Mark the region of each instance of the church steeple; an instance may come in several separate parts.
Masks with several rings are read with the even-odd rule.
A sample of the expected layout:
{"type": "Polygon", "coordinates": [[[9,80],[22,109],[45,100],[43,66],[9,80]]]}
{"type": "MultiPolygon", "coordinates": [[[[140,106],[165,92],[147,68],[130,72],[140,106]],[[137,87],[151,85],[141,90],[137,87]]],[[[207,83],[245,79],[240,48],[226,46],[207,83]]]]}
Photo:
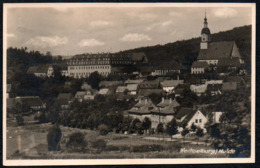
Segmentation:
{"type": "Polygon", "coordinates": [[[208,27],[208,23],[207,20],[206,11],[205,11],[204,26],[202,30],[201,31],[201,49],[208,49],[208,42],[210,42],[210,33],[211,35],[210,30],[208,27]]]}

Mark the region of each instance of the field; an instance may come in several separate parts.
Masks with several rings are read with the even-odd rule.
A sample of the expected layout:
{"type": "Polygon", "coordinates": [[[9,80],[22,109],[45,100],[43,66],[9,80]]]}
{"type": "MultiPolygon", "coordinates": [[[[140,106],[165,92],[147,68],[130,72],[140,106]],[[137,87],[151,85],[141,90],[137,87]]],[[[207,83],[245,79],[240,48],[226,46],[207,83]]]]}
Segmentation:
{"type": "MultiPolygon", "coordinates": [[[[49,152],[47,149],[47,134],[49,129],[52,125],[50,123],[42,124],[36,124],[32,122],[27,122],[24,126],[17,127],[14,120],[8,119],[7,134],[7,159],[79,159],[96,159],[101,158],[106,159],[119,158],[196,158],[229,157],[225,154],[210,155],[208,154],[180,153],[181,148],[191,149],[212,149],[208,144],[204,142],[205,139],[201,138],[199,142],[193,138],[186,138],[185,143],[183,143],[183,138],[175,138],[171,139],[168,135],[151,135],[137,135],[133,134],[129,135],[110,133],[108,135],[104,136],[99,135],[98,131],[85,129],[72,128],[61,126],[60,127],[62,131],[61,151],[55,152],[49,152]],[[85,152],[73,152],[66,150],[65,143],[68,135],[77,131],[84,133],[85,138],[89,145],[98,139],[102,139],[106,141],[106,149],[102,150],[98,150],[90,149],[85,152]]],[[[24,120],[31,121],[32,117],[28,117],[24,120]]]]}

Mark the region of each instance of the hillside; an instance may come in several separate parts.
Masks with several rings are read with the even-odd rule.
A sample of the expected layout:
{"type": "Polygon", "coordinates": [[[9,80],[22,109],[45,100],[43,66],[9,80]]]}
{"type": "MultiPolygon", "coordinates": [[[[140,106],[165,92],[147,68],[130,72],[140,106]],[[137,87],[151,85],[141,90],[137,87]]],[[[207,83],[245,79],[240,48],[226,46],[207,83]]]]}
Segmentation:
{"type": "MultiPolygon", "coordinates": [[[[137,52],[143,52],[147,55],[148,59],[152,66],[157,67],[161,67],[174,65],[175,62],[182,63],[187,66],[191,65],[193,61],[195,61],[198,55],[200,44],[200,37],[194,38],[188,40],[178,41],[170,43],[164,45],[160,45],[145,47],[137,48],[123,51],[120,53],[137,52]]],[[[215,42],[220,41],[235,41],[240,51],[242,57],[246,63],[248,68],[250,67],[251,57],[251,25],[246,26],[238,27],[231,30],[221,32],[217,33],[211,35],[211,40],[215,42]]]]}

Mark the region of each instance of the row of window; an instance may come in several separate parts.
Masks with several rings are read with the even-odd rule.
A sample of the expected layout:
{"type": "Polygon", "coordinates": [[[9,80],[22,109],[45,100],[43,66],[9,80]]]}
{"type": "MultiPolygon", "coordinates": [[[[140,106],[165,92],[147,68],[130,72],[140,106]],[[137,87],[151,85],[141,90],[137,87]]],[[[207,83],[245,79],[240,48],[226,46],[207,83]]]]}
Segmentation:
{"type": "Polygon", "coordinates": [[[75,70],[80,69],[110,69],[110,66],[105,65],[103,66],[81,66],[69,67],[69,70],[72,70],[77,69],[75,70]]]}
{"type": "Polygon", "coordinates": [[[199,119],[195,119],[195,123],[202,123],[202,119],[197,120],[199,119]]]}
{"type": "Polygon", "coordinates": [[[93,65],[98,64],[109,64],[109,61],[82,61],[78,62],[74,61],[70,61],[69,64],[70,65],[76,65],[89,64],[93,65]]]}
{"type": "MultiPolygon", "coordinates": [[[[83,72],[81,73],[70,73],[70,76],[88,76],[92,73],[94,72],[83,72]]],[[[98,72],[99,74],[103,75],[107,75],[110,73],[108,72],[98,72]]]]}

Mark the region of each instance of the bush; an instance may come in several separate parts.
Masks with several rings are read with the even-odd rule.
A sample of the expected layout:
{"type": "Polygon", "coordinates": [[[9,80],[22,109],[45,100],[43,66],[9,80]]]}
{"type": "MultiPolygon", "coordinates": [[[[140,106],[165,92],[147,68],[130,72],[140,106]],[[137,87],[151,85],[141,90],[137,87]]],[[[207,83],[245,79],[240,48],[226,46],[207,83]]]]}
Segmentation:
{"type": "Polygon", "coordinates": [[[85,135],[83,133],[79,132],[74,132],[76,133],[71,133],[73,134],[69,135],[69,140],[66,144],[67,148],[68,146],[69,151],[74,152],[83,152],[85,151],[87,146],[87,142],[85,140],[85,135]]]}
{"type": "Polygon", "coordinates": [[[107,151],[119,151],[121,149],[117,146],[111,145],[108,145],[106,148],[107,151]]]}
{"type": "Polygon", "coordinates": [[[99,139],[97,140],[92,143],[92,147],[97,149],[100,150],[105,150],[106,146],[106,141],[102,139],[99,139]]]}
{"type": "Polygon", "coordinates": [[[100,125],[98,128],[100,136],[101,135],[107,135],[109,132],[109,130],[107,126],[105,125],[100,125]]]}
{"type": "Polygon", "coordinates": [[[48,149],[50,151],[55,151],[60,150],[60,146],[59,143],[61,139],[62,135],[62,134],[61,130],[58,124],[56,124],[52,127],[51,127],[47,135],[48,149]]]}
{"type": "Polygon", "coordinates": [[[24,120],[22,116],[21,115],[17,115],[16,118],[17,125],[20,126],[24,125],[24,120]]]}

